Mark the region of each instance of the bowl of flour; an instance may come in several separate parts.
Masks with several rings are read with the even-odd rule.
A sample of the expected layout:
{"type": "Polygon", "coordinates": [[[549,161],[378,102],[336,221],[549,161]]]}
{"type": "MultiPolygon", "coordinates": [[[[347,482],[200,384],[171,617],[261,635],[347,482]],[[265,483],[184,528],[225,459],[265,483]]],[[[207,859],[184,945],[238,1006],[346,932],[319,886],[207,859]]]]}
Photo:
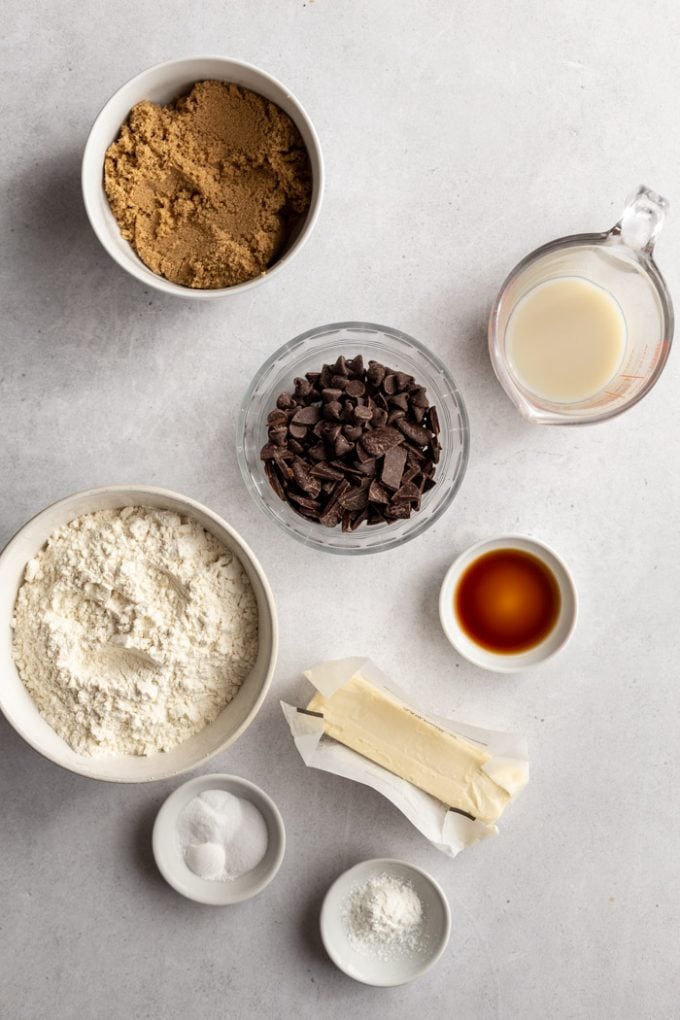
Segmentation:
{"type": "Polygon", "coordinates": [[[263,701],[274,672],[278,642],[276,611],[270,586],[253,552],[227,523],[203,505],[171,491],[145,486],[114,486],[84,491],[53,504],[28,522],[0,554],[0,674],[0,708],[12,726],[35,749],[62,767],[92,778],[122,782],[142,782],[169,778],[201,765],[233,743],[252,722],[263,701]]]}

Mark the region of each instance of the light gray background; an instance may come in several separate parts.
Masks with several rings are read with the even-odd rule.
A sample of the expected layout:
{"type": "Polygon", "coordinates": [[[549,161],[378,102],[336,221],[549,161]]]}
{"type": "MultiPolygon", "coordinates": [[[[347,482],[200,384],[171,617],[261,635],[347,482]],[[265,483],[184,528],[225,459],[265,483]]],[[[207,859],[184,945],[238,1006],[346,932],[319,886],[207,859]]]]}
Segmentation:
{"type": "MultiPolygon", "coordinates": [[[[184,902],[157,875],[149,849],[153,814],[175,783],[119,788],[77,778],[41,759],[1,722],[0,1015],[15,1020],[329,1017],[422,1018],[671,1018],[679,1014],[678,597],[680,574],[677,351],[656,389],[632,412],[601,427],[556,431],[523,423],[494,380],[485,349],[484,320],[505,272],[528,250],[558,235],[611,226],[632,188],[644,180],[680,207],[679,10],[674,0],[425,2],[301,0],[37,4],[35,0],[6,9],[2,22],[3,178],[0,543],[44,505],[77,489],[113,482],[157,483],[194,496],[225,516],[256,550],[277,596],[282,638],[274,689],[252,728],[215,766],[259,782],[278,801],[288,827],[289,849],[278,879],[260,898],[233,909],[213,909],[184,902]],[[219,53],[253,62],[279,77],[299,97],[318,129],[329,173],[324,206],[315,234],[287,272],[251,295],[201,306],[148,293],[106,257],[87,224],[79,193],[79,163],[89,126],[108,96],[130,76],[160,60],[197,53],[219,53]],[[417,336],[449,364],[470,410],[473,457],[460,496],[439,524],[404,549],[366,559],[334,558],[303,549],[268,523],[248,500],[235,463],[234,442],[238,405],[251,376],[274,347],[312,326],[345,318],[384,322],[417,336]],[[533,772],[530,786],[502,820],[501,835],[450,861],[429,846],[391,806],[367,789],[304,768],[286,732],[277,699],[301,696],[300,670],[321,658],[368,652],[424,705],[478,724],[517,729],[529,738],[533,772]],[[554,663],[514,678],[486,674],[459,661],[439,630],[437,589],[451,559],[473,540],[510,530],[536,534],[556,546],[574,570],[583,606],[573,644],[554,663]],[[364,988],[335,971],[318,943],[317,914],[324,890],[341,869],[372,855],[397,855],[431,870],[450,897],[454,930],[446,957],[422,982],[394,992],[364,988]]],[[[680,220],[674,213],[658,245],[658,262],[677,295],[680,220]]]]}

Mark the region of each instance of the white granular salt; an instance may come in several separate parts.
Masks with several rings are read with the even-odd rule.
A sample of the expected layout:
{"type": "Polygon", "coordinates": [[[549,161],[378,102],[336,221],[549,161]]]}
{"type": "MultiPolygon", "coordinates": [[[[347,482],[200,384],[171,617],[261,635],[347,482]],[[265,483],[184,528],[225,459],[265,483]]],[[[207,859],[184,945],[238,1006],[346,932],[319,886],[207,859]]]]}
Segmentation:
{"type": "Polygon", "coordinates": [[[177,839],[186,864],[194,874],[208,881],[232,881],[255,868],[265,856],[268,846],[268,832],[266,823],[261,813],[252,803],[225,790],[216,789],[205,791],[193,798],[180,812],[177,822],[177,839]]]}
{"type": "Polygon", "coordinates": [[[85,755],[148,754],[171,749],[212,722],[237,693],[256,660],[258,641],[258,610],[253,589],[238,559],[193,519],[169,512],[139,506],[85,514],[55,531],[39,554],[27,564],[13,613],[13,653],[18,672],[43,717],[74,750],[85,755]]]}
{"type": "Polygon", "coordinates": [[[424,917],[423,905],[412,883],[386,873],[372,878],[352,889],[343,907],[342,915],[349,941],[356,950],[385,959],[392,956],[418,954],[426,947],[423,929],[424,917]]]}

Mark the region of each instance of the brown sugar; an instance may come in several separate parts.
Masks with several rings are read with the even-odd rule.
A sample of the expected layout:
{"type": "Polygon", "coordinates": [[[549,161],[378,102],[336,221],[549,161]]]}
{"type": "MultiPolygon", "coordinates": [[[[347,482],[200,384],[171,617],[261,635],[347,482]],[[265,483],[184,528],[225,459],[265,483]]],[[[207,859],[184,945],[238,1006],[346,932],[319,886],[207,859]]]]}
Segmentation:
{"type": "Polygon", "coordinates": [[[308,155],[296,125],[278,106],[250,90],[217,81],[197,82],[188,94],[163,107],[146,100],[134,106],[114,143],[107,150],[104,167],[104,184],[109,203],[123,235],[149,269],[175,283],[194,288],[219,288],[232,286],[262,274],[279,257],[293,228],[309,208],[312,182],[308,155]]]}

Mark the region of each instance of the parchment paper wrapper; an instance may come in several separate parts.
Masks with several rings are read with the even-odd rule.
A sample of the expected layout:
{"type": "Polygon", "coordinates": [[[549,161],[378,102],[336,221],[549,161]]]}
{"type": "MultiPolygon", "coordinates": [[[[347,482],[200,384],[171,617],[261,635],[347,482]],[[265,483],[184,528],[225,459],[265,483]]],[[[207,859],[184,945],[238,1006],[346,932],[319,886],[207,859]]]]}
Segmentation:
{"type": "MultiPolygon", "coordinates": [[[[282,701],[281,706],[297,748],[306,765],[354,780],[375,789],[395,805],[430,842],[452,858],[470,844],[498,833],[496,826],[469,818],[342,744],[324,735],[324,721],[282,701]]],[[[492,731],[422,712],[369,658],[357,657],[320,663],[305,672],[305,677],[327,698],[358,673],[375,686],[399,699],[415,712],[451,733],[483,747],[492,756],[483,767],[484,771],[514,799],[527,783],[529,776],[528,752],[525,739],[509,733],[492,731]]]]}

